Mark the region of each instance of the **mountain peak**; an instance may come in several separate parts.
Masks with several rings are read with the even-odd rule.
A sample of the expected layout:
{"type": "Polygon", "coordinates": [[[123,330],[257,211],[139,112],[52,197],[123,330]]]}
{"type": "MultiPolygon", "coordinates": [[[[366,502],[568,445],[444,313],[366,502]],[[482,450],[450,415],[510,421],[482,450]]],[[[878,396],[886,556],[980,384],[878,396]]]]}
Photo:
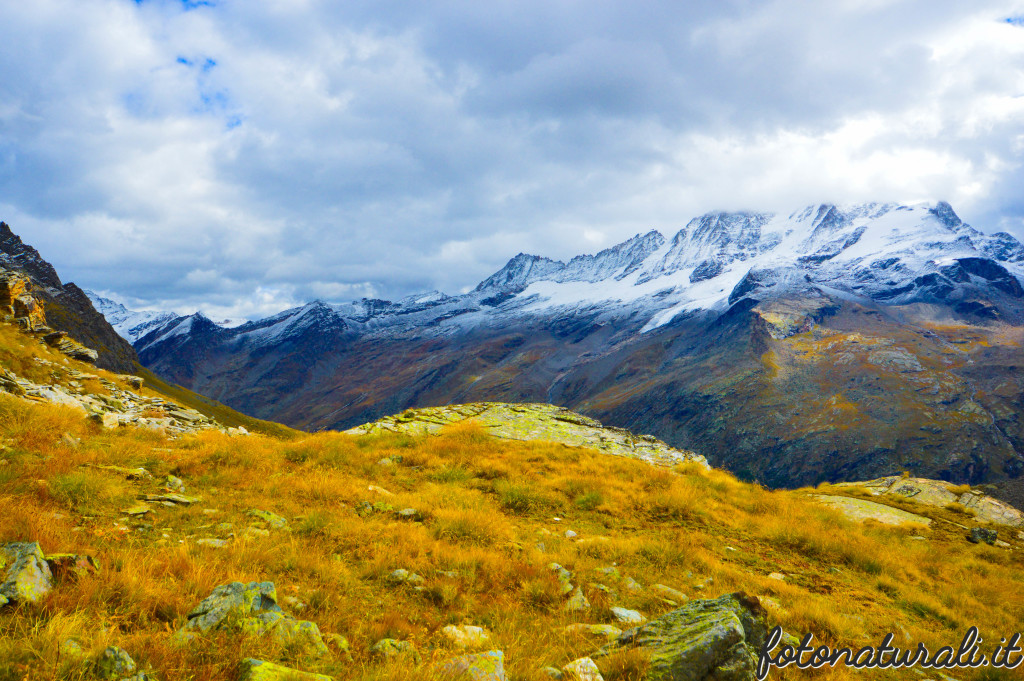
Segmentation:
{"type": "Polygon", "coordinates": [[[508,261],[503,268],[480,283],[476,288],[477,292],[492,290],[521,290],[534,281],[541,280],[558,272],[565,268],[564,263],[539,256],[526,254],[521,252],[508,261]]]}

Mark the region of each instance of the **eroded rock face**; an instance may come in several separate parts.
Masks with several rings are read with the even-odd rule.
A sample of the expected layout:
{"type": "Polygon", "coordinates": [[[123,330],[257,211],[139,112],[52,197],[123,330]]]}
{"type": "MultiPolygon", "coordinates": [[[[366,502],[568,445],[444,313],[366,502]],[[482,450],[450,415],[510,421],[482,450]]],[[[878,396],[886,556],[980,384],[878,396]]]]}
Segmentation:
{"type": "Polygon", "coordinates": [[[284,613],[278,604],[275,586],[270,582],[242,584],[238,581],[228,584],[219,586],[189,613],[187,625],[177,633],[179,640],[186,642],[199,633],[221,630],[233,631],[243,635],[263,636],[269,635],[279,640],[283,645],[296,647],[306,654],[320,655],[329,653],[316,623],[299,620],[284,613]]]}
{"type": "Polygon", "coordinates": [[[29,330],[43,327],[47,324],[43,308],[30,293],[32,285],[30,280],[27,276],[8,270],[0,270],[0,312],[10,315],[15,319],[23,319],[22,325],[29,330]]]}
{"type": "Polygon", "coordinates": [[[639,627],[625,632],[616,640],[592,654],[592,658],[599,659],[622,649],[641,648],[649,655],[650,666],[647,678],[654,681],[752,681],[755,677],[756,662],[768,630],[765,611],[758,599],[742,593],[734,593],[710,600],[692,600],[685,606],[639,627]]]}
{"type": "Polygon", "coordinates": [[[52,590],[53,586],[52,580],[53,576],[39,544],[35,542],[12,542],[0,546],[0,570],[5,570],[5,578],[0,587],[0,596],[17,603],[36,603],[52,590]]]}
{"type": "Polygon", "coordinates": [[[489,434],[497,438],[524,441],[550,441],[598,450],[609,454],[642,460],[652,464],[670,466],[689,461],[708,466],[704,457],[689,451],[675,449],[652,436],[635,434],[623,429],[603,426],[600,422],[561,407],[545,404],[472,403],[442,407],[414,409],[348,430],[349,434],[368,434],[385,432],[422,433],[437,433],[445,426],[470,420],[481,426],[489,434]]]}

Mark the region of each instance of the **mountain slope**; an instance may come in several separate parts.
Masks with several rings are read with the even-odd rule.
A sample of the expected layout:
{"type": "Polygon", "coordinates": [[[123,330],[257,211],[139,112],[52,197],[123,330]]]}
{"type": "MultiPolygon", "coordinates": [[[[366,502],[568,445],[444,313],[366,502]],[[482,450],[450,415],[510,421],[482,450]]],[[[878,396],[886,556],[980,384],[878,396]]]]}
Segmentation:
{"type": "MultiPolygon", "coordinates": [[[[369,681],[455,678],[439,667],[475,651],[495,651],[509,678],[540,681],[590,655],[608,681],[656,679],[663,659],[709,658],[707,639],[683,637],[657,658],[648,647],[615,652],[607,642],[641,639],[640,621],[712,630],[721,600],[742,601],[764,629],[780,625],[789,636],[835,647],[877,644],[895,629],[902,648],[956,646],[969,626],[977,626],[986,656],[1023,621],[1020,515],[1002,508],[1010,523],[992,522],[940,499],[973,496],[976,509],[986,508],[983,495],[928,480],[890,480],[815,490],[771,491],[693,462],[670,467],[521,435],[521,428],[558,432],[566,417],[597,431],[598,426],[562,411],[503,404],[489,410],[517,439],[488,436],[489,427],[467,422],[419,435],[440,417],[431,410],[403,414],[362,435],[323,433],[290,440],[269,436],[232,437],[214,429],[173,437],[140,427],[100,428],[72,409],[0,393],[0,438],[5,444],[0,472],[0,591],[0,679],[98,678],[112,659],[122,662],[119,673],[171,681],[244,680],[242,660],[259,659],[326,679],[369,681]]],[[[957,673],[964,680],[1014,678],[984,667],[957,673]]],[[[840,665],[827,673],[839,681],[863,678],[863,672],[840,665]]],[[[871,679],[906,679],[906,670],[872,670],[871,679]]],[[[805,678],[789,669],[773,669],[771,679],[805,678]]],[[[753,679],[753,672],[729,667],[729,679],[753,679]]],[[[737,627],[730,623],[728,645],[713,648],[734,649],[737,627]]]]}
{"type": "Polygon", "coordinates": [[[654,434],[672,445],[705,454],[711,462],[777,487],[911,472],[961,482],[997,484],[999,494],[1013,495],[1024,466],[1024,381],[1019,356],[1024,305],[1024,247],[1009,234],[986,235],[963,223],[946,203],[931,205],[814,206],[785,215],[716,213],[695,218],[669,240],[652,231],[597,254],[561,262],[522,253],[466,295],[425,294],[394,301],[364,300],[340,306],[317,302],[232,329],[220,329],[201,316],[174,320],[135,342],[143,363],[167,378],[256,415],[308,429],[347,428],[410,407],[477,401],[553,402],[619,426],[654,434]]]}

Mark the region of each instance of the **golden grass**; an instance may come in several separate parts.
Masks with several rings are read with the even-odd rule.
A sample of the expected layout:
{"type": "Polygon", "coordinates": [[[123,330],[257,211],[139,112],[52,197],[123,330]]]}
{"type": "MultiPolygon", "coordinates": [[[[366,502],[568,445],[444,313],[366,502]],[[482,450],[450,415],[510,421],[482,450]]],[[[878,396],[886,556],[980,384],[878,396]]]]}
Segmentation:
{"type": "MultiPolygon", "coordinates": [[[[945,524],[897,528],[853,523],[796,492],[773,491],[739,481],[725,472],[687,465],[672,471],[559,444],[497,441],[466,424],[432,437],[386,436],[356,438],[333,432],[282,438],[260,435],[237,438],[210,431],[172,441],[146,429],[104,431],[72,411],[0,396],[0,441],[7,443],[0,474],[0,541],[38,540],[48,552],[88,553],[100,559],[101,573],[61,583],[39,607],[0,610],[0,679],[87,679],[83,669],[59,653],[62,642],[75,637],[90,654],[117,644],[165,681],[226,679],[244,655],[276,659],[348,680],[436,678],[435,663],[457,654],[439,633],[445,624],[476,624],[490,629],[495,647],[503,650],[510,679],[541,680],[544,665],[560,666],[599,647],[593,640],[563,634],[561,627],[577,621],[609,621],[610,599],[591,585],[602,581],[619,593],[617,603],[655,617],[671,608],[648,589],[634,594],[595,571],[611,564],[646,587],[660,582],[700,599],[740,590],[772,599],[771,617],[788,631],[833,645],[858,645],[898,629],[929,646],[958,642],[965,627],[977,623],[984,636],[997,639],[1016,630],[1024,619],[1021,552],[969,544],[945,524]],[[183,648],[170,643],[190,609],[219,584],[234,581],[275,581],[280,597],[294,596],[307,606],[295,615],[316,622],[322,631],[344,634],[352,644],[352,661],[339,653],[321,660],[297,659],[267,640],[209,636],[183,648]],[[196,506],[157,509],[142,521],[129,521],[121,511],[141,494],[159,490],[159,478],[171,473],[185,479],[187,493],[203,498],[196,506]],[[412,640],[425,655],[422,667],[381,663],[369,654],[374,641],[386,636],[412,640]],[[573,571],[573,584],[583,584],[594,607],[585,616],[566,614],[550,561],[573,571]],[[287,517],[291,531],[272,531],[270,538],[241,539],[254,507],[287,517]],[[135,482],[87,465],[146,466],[158,480],[135,482]],[[426,577],[423,591],[389,582],[387,576],[400,567],[426,577]],[[230,522],[237,537],[222,550],[199,546],[197,538],[230,536],[217,525],[230,522]],[[404,520],[395,512],[414,507],[419,520],[404,520]],[[786,574],[785,582],[767,578],[772,571],[786,574]],[[576,541],[563,536],[568,528],[580,534],[576,541]]],[[[602,661],[607,679],[642,679],[644,659],[625,653],[602,661]]],[[[915,508],[915,512],[960,517],[949,510],[915,508]]],[[[772,678],[803,678],[789,669],[773,671],[772,678]]],[[[836,669],[827,678],[860,678],[848,670],[836,669]]]]}

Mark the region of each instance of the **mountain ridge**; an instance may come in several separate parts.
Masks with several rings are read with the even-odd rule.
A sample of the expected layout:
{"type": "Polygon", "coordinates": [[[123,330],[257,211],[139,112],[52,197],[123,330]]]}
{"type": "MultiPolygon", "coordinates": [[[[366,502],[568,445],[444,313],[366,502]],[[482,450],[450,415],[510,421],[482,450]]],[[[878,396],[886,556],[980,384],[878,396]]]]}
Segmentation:
{"type": "Polygon", "coordinates": [[[347,428],[410,408],[487,401],[553,403],[622,428],[651,433],[673,446],[702,453],[712,463],[775,487],[911,473],[958,483],[993,484],[1017,503],[1024,463],[1024,363],[1018,362],[1024,306],[1024,247],[1009,234],[986,235],[962,222],[947,203],[912,205],[809,206],[785,215],[750,212],[706,214],[693,219],[669,239],[649,231],[603,251],[563,262],[521,253],[467,294],[453,296],[431,291],[391,301],[365,299],[341,305],[318,301],[231,329],[214,328],[197,317],[180,317],[135,342],[143,363],[172,380],[243,411],[306,429],[347,428]]]}

